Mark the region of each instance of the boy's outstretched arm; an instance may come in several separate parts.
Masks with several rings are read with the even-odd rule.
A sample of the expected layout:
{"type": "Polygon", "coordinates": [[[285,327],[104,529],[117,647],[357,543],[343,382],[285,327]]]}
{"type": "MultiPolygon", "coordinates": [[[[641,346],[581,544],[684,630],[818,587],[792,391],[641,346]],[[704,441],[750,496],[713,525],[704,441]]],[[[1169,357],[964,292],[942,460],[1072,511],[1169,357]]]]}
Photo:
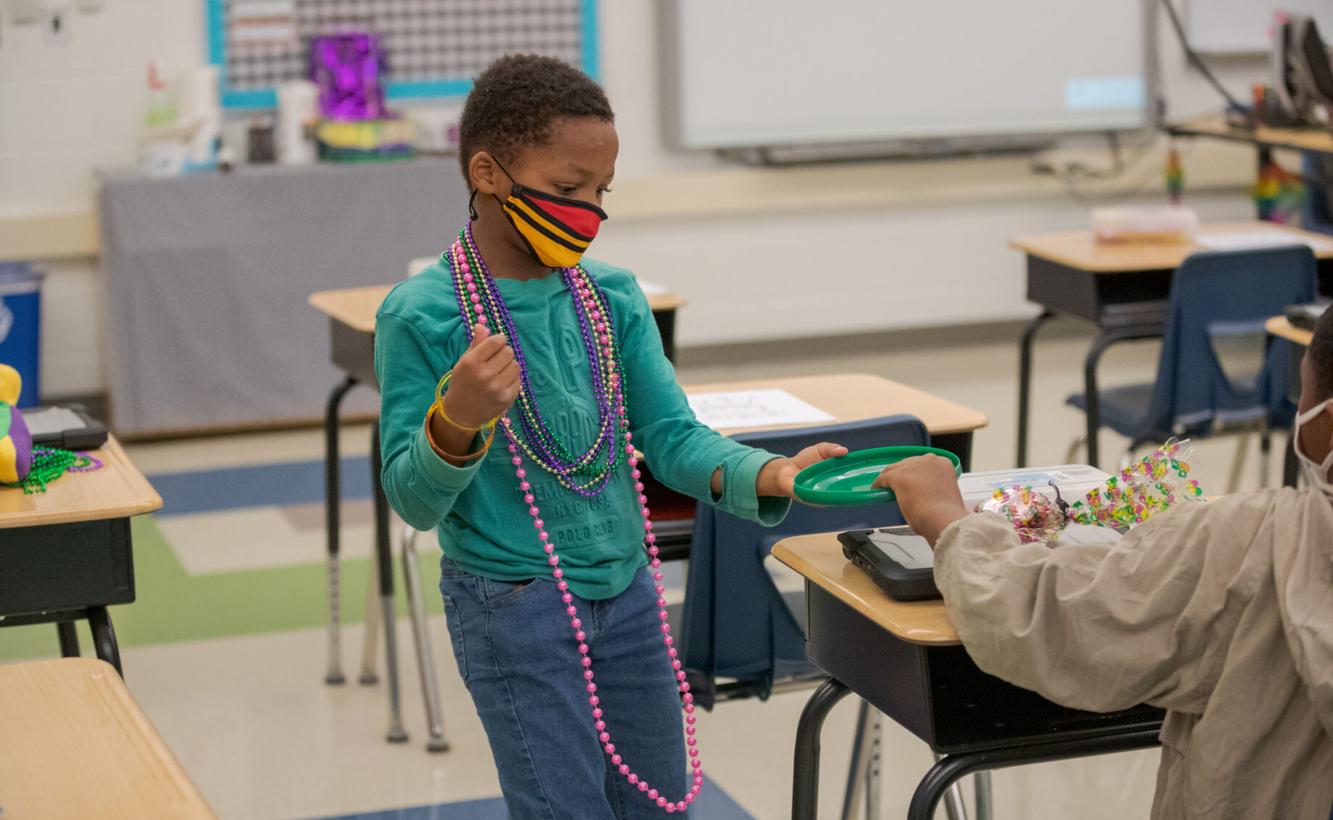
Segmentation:
{"type": "Polygon", "coordinates": [[[1145,702],[1187,713],[1201,713],[1225,658],[1220,645],[1234,633],[1240,610],[1226,606],[1237,586],[1247,583],[1241,568],[1246,536],[1263,510],[1250,509],[1259,501],[1238,497],[1207,505],[1190,505],[1164,513],[1139,526],[1115,545],[1066,545],[1022,544],[1010,523],[999,514],[971,514],[963,504],[950,462],[930,456],[894,464],[881,475],[881,486],[893,487],[907,522],[935,546],[935,578],[963,644],[981,669],[1064,705],[1096,711],[1113,711],[1145,702]]]}

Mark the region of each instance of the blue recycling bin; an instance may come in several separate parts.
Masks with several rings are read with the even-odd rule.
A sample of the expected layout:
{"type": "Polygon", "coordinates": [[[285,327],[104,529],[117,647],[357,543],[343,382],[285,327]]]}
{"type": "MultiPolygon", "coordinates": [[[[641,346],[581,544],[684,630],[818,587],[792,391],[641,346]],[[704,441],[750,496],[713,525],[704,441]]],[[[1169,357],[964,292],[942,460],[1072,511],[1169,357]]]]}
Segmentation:
{"type": "Polygon", "coordinates": [[[22,379],[22,390],[19,401],[20,408],[39,405],[40,386],[39,381],[40,362],[39,353],[40,331],[40,293],[43,274],[25,262],[0,262],[0,362],[15,367],[22,379]]]}

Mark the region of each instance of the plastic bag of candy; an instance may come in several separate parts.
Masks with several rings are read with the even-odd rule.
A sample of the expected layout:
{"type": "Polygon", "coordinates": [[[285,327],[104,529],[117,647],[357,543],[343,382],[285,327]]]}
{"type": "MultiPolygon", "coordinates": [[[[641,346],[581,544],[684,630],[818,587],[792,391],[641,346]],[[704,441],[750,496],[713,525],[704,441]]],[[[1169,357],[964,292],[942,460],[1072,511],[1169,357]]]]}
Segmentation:
{"type": "Polygon", "coordinates": [[[1066,512],[1059,502],[1030,487],[1016,486],[1009,488],[997,489],[992,497],[977,506],[976,512],[995,512],[1009,520],[1023,543],[1052,542],[1058,539],[1066,524],[1066,512]]]}
{"type": "Polygon", "coordinates": [[[1084,499],[1073,504],[1069,511],[1069,520],[1081,524],[1111,527],[1123,532],[1132,526],[1148,520],[1155,515],[1180,503],[1201,501],[1203,492],[1197,481],[1189,478],[1192,448],[1188,439],[1180,441],[1170,439],[1150,454],[1121,470],[1119,474],[1107,480],[1103,487],[1089,492],[1084,499]]]}
{"type": "Polygon", "coordinates": [[[977,512],[997,512],[1011,522],[1023,543],[1056,542],[1068,524],[1108,527],[1122,532],[1177,504],[1202,501],[1203,492],[1197,481],[1189,478],[1192,449],[1188,440],[1179,441],[1171,439],[1148,455],[1125,468],[1072,505],[1066,503],[1060,496],[1058,487],[1054,487],[1054,499],[1031,487],[1014,487],[997,490],[992,497],[976,507],[977,512]]]}

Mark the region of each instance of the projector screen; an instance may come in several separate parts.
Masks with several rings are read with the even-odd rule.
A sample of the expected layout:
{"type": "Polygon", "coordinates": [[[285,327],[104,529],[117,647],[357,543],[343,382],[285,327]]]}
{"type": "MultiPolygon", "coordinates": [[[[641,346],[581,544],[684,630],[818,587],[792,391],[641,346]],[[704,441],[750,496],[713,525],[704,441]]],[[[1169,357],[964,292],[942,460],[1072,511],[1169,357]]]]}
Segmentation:
{"type": "Polygon", "coordinates": [[[1151,91],[1147,77],[1145,3],[1141,0],[768,0],[758,3],[706,0],[664,0],[663,14],[669,32],[667,79],[675,110],[672,117],[676,143],[687,148],[726,148],[868,141],[1018,136],[1142,127],[1149,121],[1151,91]]]}

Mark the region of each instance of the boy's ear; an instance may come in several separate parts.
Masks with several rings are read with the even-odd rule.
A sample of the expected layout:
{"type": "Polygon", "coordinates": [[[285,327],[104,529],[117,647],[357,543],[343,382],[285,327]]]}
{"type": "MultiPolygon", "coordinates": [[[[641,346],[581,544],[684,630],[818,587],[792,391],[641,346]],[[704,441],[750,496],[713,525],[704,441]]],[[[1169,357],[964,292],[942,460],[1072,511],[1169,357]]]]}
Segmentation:
{"type": "Polygon", "coordinates": [[[473,155],[468,165],[471,187],[487,195],[494,195],[498,193],[500,188],[500,177],[499,168],[488,151],[480,150],[473,155]]]}

